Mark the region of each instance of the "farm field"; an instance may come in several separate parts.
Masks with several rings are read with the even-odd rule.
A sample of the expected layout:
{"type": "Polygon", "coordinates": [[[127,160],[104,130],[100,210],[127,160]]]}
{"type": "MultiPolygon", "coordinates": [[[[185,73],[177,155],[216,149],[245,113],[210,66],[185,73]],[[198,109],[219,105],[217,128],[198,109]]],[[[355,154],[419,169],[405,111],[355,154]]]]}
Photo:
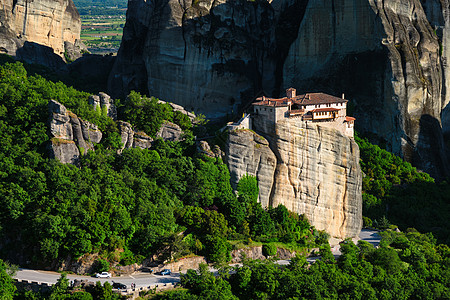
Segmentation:
{"type": "Polygon", "coordinates": [[[82,16],[82,25],[81,38],[88,48],[91,53],[100,54],[117,53],[122,38],[123,28],[125,24],[125,15],[121,16],[82,16]]]}
{"type": "Polygon", "coordinates": [[[81,40],[84,42],[90,52],[94,54],[116,54],[120,46],[124,26],[126,20],[127,0],[108,0],[104,1],[88,0],[73,0],[80,14],[82,22],[81,40]]]}

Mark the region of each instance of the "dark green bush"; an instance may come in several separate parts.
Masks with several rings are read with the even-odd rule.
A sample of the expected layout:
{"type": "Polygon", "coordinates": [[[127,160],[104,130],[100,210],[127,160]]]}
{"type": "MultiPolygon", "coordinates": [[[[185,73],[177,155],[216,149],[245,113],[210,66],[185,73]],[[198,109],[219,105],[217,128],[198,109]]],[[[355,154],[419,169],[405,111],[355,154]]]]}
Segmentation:
{"type": "Polygon", "coordinates": [[[271,244],[263,244],[262,248],[262,252],[264,256],[275,256],[277,253],[277,247],[275,245],[271,244]]]}

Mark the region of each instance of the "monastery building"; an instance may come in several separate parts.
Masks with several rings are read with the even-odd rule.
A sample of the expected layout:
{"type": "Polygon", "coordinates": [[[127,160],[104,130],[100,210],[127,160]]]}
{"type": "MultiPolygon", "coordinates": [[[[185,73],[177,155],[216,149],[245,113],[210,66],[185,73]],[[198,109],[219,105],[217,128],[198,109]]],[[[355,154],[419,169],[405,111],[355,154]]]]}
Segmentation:
{"type": "Polygon", "coordinates": [[[286,97],[282,98],[274,98],[262,97],[256,98],[257,102],[253,103],[255,117],[264,117],[265,119],[276,123],[282,120],[291,119],[300,119],[305,122],[309,122],[318,123],[323,126],[332,127],[341,131],[348,136],[354,137],[354,124],[355,118],[346,116],[347,101],[349,100],[344,99],[344,94],[341,98],[322,93],[309,93],[300,95],[296,95],[296,89],[290,87],[286,92],[286,97]]]}

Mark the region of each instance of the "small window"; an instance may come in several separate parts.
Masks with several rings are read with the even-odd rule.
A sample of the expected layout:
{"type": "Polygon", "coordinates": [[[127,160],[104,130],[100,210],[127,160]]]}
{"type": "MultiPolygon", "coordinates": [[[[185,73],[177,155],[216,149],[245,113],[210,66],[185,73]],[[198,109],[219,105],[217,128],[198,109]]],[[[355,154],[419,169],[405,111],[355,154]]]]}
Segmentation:
{"type": "Polygon", "coordinates": [[[270,109],[270,112],[272,112],[272,109],[270,109]]]}

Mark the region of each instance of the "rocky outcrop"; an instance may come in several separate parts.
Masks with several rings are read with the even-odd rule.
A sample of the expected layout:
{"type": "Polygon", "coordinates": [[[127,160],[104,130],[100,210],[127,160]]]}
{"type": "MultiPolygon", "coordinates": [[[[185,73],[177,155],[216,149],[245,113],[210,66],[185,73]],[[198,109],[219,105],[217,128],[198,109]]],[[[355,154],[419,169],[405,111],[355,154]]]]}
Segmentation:
{"type": "Polygon", "coordinates": [[[114,120],[118,119],[117,118],[117,109],[114,104],[113,101],[109,95],[105,93],[101,92],[97,94],[99,95],[91,95],[88,100],[88,103],[93,106],[93,109],[97,111],[97,110],[101,112],[105,112],[106,115],[114,120]]]}
{"type": "Polygon", "coordinates": [[[181,128],[178,125],[168,121],[164,121],[156,135],[157,137],[161,137],[163,140],[168,141],[178,141],[182,140],[182,136],[183,132],[181,128]]]}
{"type": "Polygon", "coordinates": [[[232,186],[236,189],[238,182],[244,175],[249,174],[257,177],[259,188],[259,200],[264,208],[270,206],[270,196],[272,191],[274,176],[277,164],[277,158],[270,148],[267,140],[263,137],[249,130],[242,129],[229,132],[229,140],[227,144],[226,155],[227,162],[230,172],[231,178],[230,178],[232,186]]]}
{"type": "Polygon", "coordinates": [[[65,48],[64,42],[69,42],[73,44],[80,38],[81,26],[81,20],[78,12],[72,0],[41,0],[37,1],[17,0],[2,0],[2,9],[0,12],[0,48],[2,52],[14,56],[17,50],[22,46],[25,41],[37,43],[52,48],[57,55],[64,57],[65,48]]]}
{"type": "Polygon", "coordinates": [[[163,100],[158,100],[158,103],[164,104],[167,103],[172,107],[173,111],[178,112],[179,112],[188,116],[192,123],[193,122],[194,122],[196,118],[196,115],[193,113],[186,110],[183,106],[175,104],[176,103],[161,101],[163,100]]]}
{"type": "Polygon", "coordinates": [[[68,62],[71,62],[76,60],[82,57],[84,53],[89,53],[87,47],[80,39],[76,39],[73,43],[69,41],[64,41],[64,47],[65,57],[68,62]]]}
{"type": "Polygon", "coordinates": [[[255,128],[261,128],[268,140],[248,130],[235,130],[230,133],[227,151],[227,160],[230,170],[232,180],[235,184],[245,174],[256,176],[260,190],[259,200],[263,206],[275,207],[282,204],[292,211],[306,216],[311,223],[319,230],[324,230],[333,236],[343,238],[356,236],[360,231],[362,224],[362,200],[361,196],[362,182],[362,175],[359,163],[359,148],[352,138],[347,137],[337,130],[330,128],[294,119],[287,119],[272,126],[263,120],[255,120],[255,128]]]}
{"type": "Polygon", "coordinates": [[[212,158],[223,158],[223,157],[225,154],[220,148],[218,145],[214,145],[213,149],[211,149],[210,145],[205,141],[200,141],[198,142],[197,143],[197,152],[203,154],[212,158]]]}
{"type": "Polygon", "coordinates": [[[120,131],[122,147],[117,153],[121,153],[124,149],[133,148],[149,149],[152,145],[153,139],[143,132],[136,132],[130,123],[123,121],[118,121],[117,123],[120,131]]]}
{"type": "Polygon", "coordinates": [[[429,21],[436,25],[440,18],[437,11],[442,11],[439,1],[363,0],[346,0],[342,2],[318,0],[309,2],[303,21],[298,32],[298,38],[291,47],[285,63],[283,73],[284,87],[295,86],[305,89],[326,90],[336,94],[345,93],[346,97],[354,100],[358,130],[374,134],[387,145],[388,149],[403,156],[421,169],[427,171],[437,178],[448,175],[448,165],[440,126],[441,114],[446,104],[442,94],[446,92],[439,39],[429,21]],[[428,17],[421,3],[426,3],[428,7],[428,17]]]}
{"type": "Polygon", "coordinates": [[[103,135],[96,125],[81,119],[71,112],[67,110],[65,106],[56,101],[52,100],[49,102],[50,122],[50,131],[51,141],[49,147],[51,157],[56,159],[63,163],[77,164],[78,162],[79,156],[84,154],[89,150],[93,150],[94,143],[99,143],[103,135]]]}
{"type": "Polygon", "coordinates": [[[36,64],[45,66],[60,73],[67,72],[68,68],[63,58],[55,54],[52,48],[37,43],[25,41],[22,46],[18,49],[15,54],[17,59],[26,62],[30,64],[36,64]]]}

